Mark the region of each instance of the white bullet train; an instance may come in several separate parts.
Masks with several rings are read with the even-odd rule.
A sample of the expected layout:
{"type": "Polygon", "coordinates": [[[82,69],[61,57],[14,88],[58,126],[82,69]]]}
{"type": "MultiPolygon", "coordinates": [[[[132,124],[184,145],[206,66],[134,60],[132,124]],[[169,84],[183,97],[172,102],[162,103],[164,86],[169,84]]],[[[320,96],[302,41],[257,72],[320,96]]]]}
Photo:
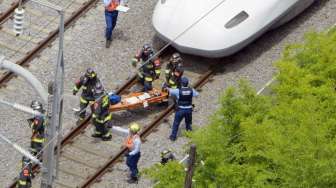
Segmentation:
{"type": "Polygon", "coordinates": [[[159,0],[155,8],[153,15],[153,25],[159,37],[168,42],[173,41],[172,46],[185,53],[208,57],[221,57],[230,55],[238,51],[250,43],[268,30],[275,28],[285,23],[296,16],[312,4],[316,0],[159,0]]]}

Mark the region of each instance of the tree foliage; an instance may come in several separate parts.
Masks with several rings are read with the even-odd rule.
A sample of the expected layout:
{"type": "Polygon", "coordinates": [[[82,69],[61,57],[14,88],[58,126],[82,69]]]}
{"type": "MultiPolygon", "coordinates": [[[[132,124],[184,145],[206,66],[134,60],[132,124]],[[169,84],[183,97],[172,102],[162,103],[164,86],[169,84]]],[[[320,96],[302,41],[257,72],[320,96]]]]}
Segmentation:
{"type": "MultiPolygon", "coordinates": [[[[333,29],[329,32],[321,33],[308,33],[304,43],[292,45],[286,48],[283,58],[277,64],[279,71],[277,78],[277,83],[273,88],[272,96],[258,96],[252,88],[245,82],[241,82],[238,89],[231,88],[227,89],[220,99],[220,108],[211,118],[211,123],[207,126],[194,132],[191,136],[191,141],[196,144],[198,154],[195,174],[193,178],[195,187],[289,187],[297,188],[302,187],[336,187],[336,105],[336,96],[335,92],[336,80],[336,33],[333,29]]],[[[166,183],[173,183],[174,187],[182,187],[183,183],[181,168],[178,164],[174,163],[162,168],[157,166],[152,169],[154,180],[166,183]]]]}

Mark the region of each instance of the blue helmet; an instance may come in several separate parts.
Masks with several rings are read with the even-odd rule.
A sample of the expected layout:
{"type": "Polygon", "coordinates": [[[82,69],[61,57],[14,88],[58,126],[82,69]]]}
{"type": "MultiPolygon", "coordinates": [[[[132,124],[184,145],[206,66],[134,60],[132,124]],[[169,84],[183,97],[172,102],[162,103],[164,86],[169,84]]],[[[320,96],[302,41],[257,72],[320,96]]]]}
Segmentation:
{"type": "Polygon", "coordinates": [[[187,77],[183,77],[182,76],[181,81],[182,86],[187,87],[189,82],[188,78],[187,77]]]}

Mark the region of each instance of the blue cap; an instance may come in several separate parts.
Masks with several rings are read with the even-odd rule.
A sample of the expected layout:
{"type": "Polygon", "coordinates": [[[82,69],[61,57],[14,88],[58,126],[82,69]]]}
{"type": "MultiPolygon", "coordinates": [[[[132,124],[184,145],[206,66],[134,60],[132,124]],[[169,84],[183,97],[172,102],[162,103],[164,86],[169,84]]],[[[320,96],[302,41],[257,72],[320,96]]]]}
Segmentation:
{"type": "Polygon", "coordinates": [[[182,87],[183,86],[185,87],[188,86],[189,81],[187,77],[182,77],[181,80],[182,87]]]}

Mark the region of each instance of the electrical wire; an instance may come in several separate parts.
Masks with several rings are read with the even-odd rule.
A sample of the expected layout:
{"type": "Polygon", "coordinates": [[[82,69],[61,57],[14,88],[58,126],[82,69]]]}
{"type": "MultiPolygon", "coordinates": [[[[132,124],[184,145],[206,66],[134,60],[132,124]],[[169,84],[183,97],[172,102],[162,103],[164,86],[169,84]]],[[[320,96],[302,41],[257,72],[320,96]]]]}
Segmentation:
{"type": "Polygon", "coordinates": [[[178,39],[195,26],[201,21],[205,18],[211,13],[224,3],[227,0],[222,0],[207,12],[194,22],[192,24],[179,34],[172,40],[163,47],[150,58],[142,64],[139,68],[141,68],[163,52],[163,51],[176,41],[178,39]]]}
{"type": "MultiPolygon", "coordinates": [[[[22,46],[19,47],[21,48],[16,49],[11,55],[10,54],[8,59],[14,58],[13,57],[18,53],[31,42],[34,38],[33,37],[31,38],[25,42],[22,46]]],[[[44,29],[45,29],[53,23],[54,23],[55,20],[59,18],[57,17],[53,17],[55,18],[50,19],[48,23],[45,25],[39,28],[35,34],[35,36],[39,36],[38,35],[42,33],[44,29]]],[[[68,9],[70,6],[74,4],[75,0],[73,0],[67,5],[66,5],[64,9],[68,9]]],[[[55,5],[59,5],[62,1],[60,1],[55,5]]],[[[38,37],[36,37],[34,37],[36,38],[38,37]]]]}
{"type": "MultiPolygon", "coordinates": [[[[154,58],[158,56],[160,54],[174,42],[179,38],[185,34],[185,33],[191,29],[215,10],[227,0],[222,0],[207,12],[198,19],[183,31],[172,40],[163,47],[150,58],[145,62],[144,62],[140,68],[147,64],[150,61],[154,58]]],[[[36,155],[37,157],[41,155],[42,153],[46,148],[49,145],[56,139],[61,132],[59,132],[46,144],[44,146],[40,152],[36,155]]],[[[99,98],[94,101],[95,102],[99,100],[102,96],[99,97],[99,98]]],[[[29,165],[27,164],[25,167],[26,167],[29,165]]],[[[74,2],[73,0],[72,2],[74,2]]],[[[82,112],[81,110],[80,112],[82,112]]],[[[84,109],[83,110],[84,112],[84,109]]]]}

